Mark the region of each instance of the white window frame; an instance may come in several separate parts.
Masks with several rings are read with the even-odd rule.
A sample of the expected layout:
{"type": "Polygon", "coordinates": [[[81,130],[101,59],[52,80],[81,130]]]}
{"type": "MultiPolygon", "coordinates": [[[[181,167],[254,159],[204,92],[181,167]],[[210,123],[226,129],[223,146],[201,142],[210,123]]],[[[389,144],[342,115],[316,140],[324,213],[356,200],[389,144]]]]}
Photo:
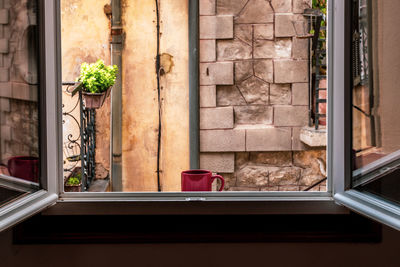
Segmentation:
{"type": "MultiPolygon", "coordinates": [[[[348,98],[350,69],[346,64],[350,49],[346,44],[346,6],[352,1],[344,0],[330,0],[328,11],[328,87],[335,90],[328,90],[328,192],[217,192],[204,193],[186,192],[170,193],[166,192],[156,193],[132,193],[128,192],[94,193],[89,192],[75,193],[62,193],[62,164],[61,89],[61,76],[59,2],[41,0],[45,5],[45,55],[46,121],[46,154],[52,156],[46,157],[47,190],[42,190],[22,200],[11,204],[4,209],[0,209],[0,231],[42,209],[46,215],[95,215],[162,214],[317,214],[347,214],[350,210],[335,203],[336,202],[367,216],[400,229],[400,208],[391,207],[376,198],[350,189],[351,169],[351,118],[351,106],[348,98]],[[57,199],[57,204],[45,210],[45,208],[53,204],[57,199]],[[378,216],[374,215],[378,209],[378,216]]],[[[194,63],[198,58],[198,47],[194,45],[190,49],[191,56],[195,58],[194,63]]],[[[189,8],[198,12],[198,0],[190,0],[189,8]]],[[[197,24],[197,15],[196,19],[190,21],[197,24]]],[[[193,63],[190,68],[197,68],[193,63]]],[[[191,81],[196,83],[196,79],[191,81]]]]}
{"type": "MultiPolygon", "coordinates": [[[[345,150],[340,148],[344,142],[342,133],[344,130],[343,121],[339,118],[345,114],[333,115],[332,109],[342,110],[344,104],[343,101],[333,101],[341,97],[340,90],[334,92],[328,90],[328,163],[327,169],[328,177],[327,192],[200,192],[153,192],[116,192],[98,193],[90,192],[68,193],[60,193],[58,204],[44,213],[47,214],[161,214],[190,214],[194,213],[215,214],[233,213],[238,214],[337,214],[348,213],[348,210],[334,203],[333,195],[344,190],[343,178],[344,174],[341,167],[336,170],[333,166],[340,166],[343,162],[345,150]]],[[[341,51],[335,51],[335,47],[342,48],[343,38],[337,26],[334,33],[333,21],[343,21],[342,11],[337,11],[338,17],[331,21],[334,11],[333,5],[337,2],[335,9],[342,8],[339,4],[344,0],[330,0],[329,4],[328,25],[328,48],[329,58],[334,54],[339,55],[341,51]]],[[[191,36],[189,36],[190,48],[189,73],[198,72],[198,49],[197,45],[198,27],[198,0],[189,2],[190,15],[196,18],[190,20],[189,29],[191,29],[191,36]]],[[[343,68],[337,68],[337,77],[331,78],[335,71],[332,67],[334,62],[328,61],[328,71],[331,70],[328,76],[328,86],[333,89],[333,80],[340,80],[336,84],[345,84],[340,79],[344,79],[339,70],[343,68]]],[[[191,128],[191,151],[198,151],[198,138],[194,135],[199,131],[191,128]]],[[[190,76],[191,88],[198,88],[198,77],[190,76]]],[[[195,166],[196,160],[191,155],[191,166],[195,166]]],[[[63,192],[62,183],[59,183],[59,192],[63,192]]],[[[344,60],[336,62],[343,64],[344,60]]]]}
{"type": "MultiPolygon", "coordinates": [[[[345,190],[336,192],[333,197],[338,204],[345,206],[351,210],[400,231],[400,206],[387,201],[383,198],[373,194],[359,191],[354,188],[366,182],[389,173],[394,169],[398,168],[399,164],[399,153],[396,152],[351,173],[351,166],[343,165],[345,170],[344,182],[343,187],[345,190]],[[352,182],[352,174],[357,180],[352,182]]],[[[352,84],[348,76],[344,78],[345,83],[343,88],[347,88],[344,93],[342,98],[346,104],[344,111],[345,119],[351,118],[351,103],[347,102],[351,99],[350,95],[352,90],[352,84]]],[[[351,147],[348,146],[351,144],[351,136],[346,136],[346,131],[344,131],[345,139],[345,144],[342,148],[347,149],[345,155],[351,158],[351,147]]],[[[347,60],[351,57],[349,49],[350,43],[348,41],[348,46],[343,48],[347,50],[347,60]]],[[[350,127],[347,129],[352,129],[351,121],[345,120],[345,127],[350,127]]],[[[351,1],[345,1],[344,5],[351,5],[351,1]]],[[[349,25],[351,21],[347,20],[344,25],[349,25]]],[[[345,162],[350,163],[352,159],[346,159],[345,162]]],[[[342,28],[343,32],[350,29],[342,28]]],[[[341,65],[346,67],[346,61],[341,65]]],[[[335,109],[335,116],[339,113],[335,109]]],[[[349,10],[349,6],[344,7],[349,10]]],[[[347,74],[351,73],[350,69],[347,74]]]]}
{"type": "Polygon", "coordinates": [[[41,158],[40,157],[42,175],[41,180],[44,188],[25,197],[14,201],[0,209],[0,232],[56,203],[58,196],[58,179],[61,169],[60,161],[62,154],[56,149],[59,145],[60,141],[59,137],[60,127],[60,123],[57,108],[60,106],[58,102],[57,90],[60,78],[57,72],[57,65],[56,34],[55,36],[57,22],[55,14],[56,6],[55,1],[39,0],[40,11],[44,13],[40,18],[41,34],[43,37],[40,45],[41,53],[41,81],[40,85],[42,94],[39,103],[45,103],[41,108],[40,118],[41,122],[45,127],[40,130],[41,140],[40,148],[41,158]]]}

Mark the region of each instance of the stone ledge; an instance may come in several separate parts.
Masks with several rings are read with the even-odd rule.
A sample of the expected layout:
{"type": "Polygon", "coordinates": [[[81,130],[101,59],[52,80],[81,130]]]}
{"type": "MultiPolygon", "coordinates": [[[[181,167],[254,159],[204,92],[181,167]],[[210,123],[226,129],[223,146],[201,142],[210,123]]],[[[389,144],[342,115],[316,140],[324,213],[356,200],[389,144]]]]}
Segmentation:
{"type": "Polygon", "coordinates": [[[300,131],[300,140],[304,143],[311,147],[326,147],[327,143],[326,127],[316,130],[315,128],[311,127],[303,127],[300,131]]]}

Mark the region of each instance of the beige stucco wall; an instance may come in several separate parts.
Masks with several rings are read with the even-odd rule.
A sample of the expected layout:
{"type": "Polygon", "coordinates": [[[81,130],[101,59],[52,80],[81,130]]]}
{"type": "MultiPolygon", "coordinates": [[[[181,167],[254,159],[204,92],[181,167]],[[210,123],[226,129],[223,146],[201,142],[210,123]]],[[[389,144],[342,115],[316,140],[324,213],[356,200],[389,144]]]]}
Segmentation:
{"type": "MultiPolygon", "coordinates": [[[[123,55],[123,158],[122,166],[123,170],[123,183],[124,191],[157,191],[157,151],[158,117],[157,84],[155,68],[156,44],[156,25],[155,0],[137,1],[126,0],[123,5],[123,20],[126,37],[123,55]]],[[[189,167],[188,84],[188,17],[187,0],[176,0],[174,1],[161,1],[160,6],[161,31],[162,35],[160,39],[161,53],[167,53],[173,56],[173,66],[172,71],[161,78],[162,94],[162,132],[161,175],[163,191],[180,191],[180,172],[189,167]]]]}
{"type": "MultiPolygon", "coordinates": [[[[123,79],[123,116],[122,120],[123,126],[123,191],[157,191],[157,154],[158,108],[155,65],[156,49],[156,24],[155,1],[122,0],[123,24],[125,36],[122,73],[123,79]]],[[[188,0],[175,0],[173,1],[161,1],[160,5],[161,27],[160,52],[170,54],[173,62],[172,71],[161,77],[162,95],[162,125],[161,178],[163,191],[180,191],[180,171],[189,168],[188,72],[188,0]]],[[[104,5],[110,3],[110,0],[61,0],[62,18],[62,39],[63,81],[72,81],[76,79],[82,62],[93,62],[100,58],[110,65],[109,28],[109,21],[103,10],[104,5]]],[[[96,129],[97,135],[96,161],[101,163],[109,170],[110,118],[110,99],[107,99],[107,104],[97,111],[96,129]]],[[[77,102],[64,93],[63,100],[67,109],[77,102]]],[[[68,118],[63,128],[71,130],[77,134],[77,129],[68,118]]],[[[79,118],[78,112],[74,115],[79,118]]]]}
{"type": "MultiPolygon", "coordinates": [[[[103,10],[104,5],[110,2],[109,0],[61,0],[61,21],[62,55],[62,81],[75,81],[80,72],[80,66],[82,62],[94,62],[98,59],[103,59],[106,64],[110,64],[109,33],[109,21],[103,10]]],[[[97,111],[97,117],[102,119],[97,119],[96,124],[98,147],[96,151],[96,161],[102,163],[108,170],[109,166],[109,151],[110,121],[109,117],[110,107],[110,99],[108,98],[104,106],[97,111]]],[[[75,137],[79,136],[79,129],[74,121],[68,117],[64,117],[65,121],[64,127],[64,133],[71,133],[75,137]]],[[[65,104],[65,111],[69,111],[76,103],[77,97],[72,98],[67,94],[63,92],[63,104],[65,104]]],[[[79,121],[79,108],[73,114],[79,121]]],[[[64,134],[64,142],[68,135],[64,134]]]]}

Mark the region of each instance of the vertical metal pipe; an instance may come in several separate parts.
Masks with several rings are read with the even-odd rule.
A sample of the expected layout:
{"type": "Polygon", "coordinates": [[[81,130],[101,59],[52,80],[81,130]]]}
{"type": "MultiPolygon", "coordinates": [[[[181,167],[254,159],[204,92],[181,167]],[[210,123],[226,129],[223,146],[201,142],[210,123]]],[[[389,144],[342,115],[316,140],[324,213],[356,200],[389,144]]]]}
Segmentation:
{"type": "Polygon", "coordinates": [[[111,7],[112,5],[111,33],[112,37],[111,46],[111,65],[117,65],[119,71],[118,72],[117,79],[111,93],[111,137],[110,152],[112,191],[123,191],[122,180],[122,107],[122,60],[123,38],[123,34],[121,18],[121,0],[112,0],[111,7]]]}
{"type": "Polygon", "coordinates": [[[199,119],[199,49],[198,51],[199,43],[198,39],[199,33],[199,0],[189,0],[189,126],[190,156],[190,169],[199,169],[200,138],[199,119]]]}

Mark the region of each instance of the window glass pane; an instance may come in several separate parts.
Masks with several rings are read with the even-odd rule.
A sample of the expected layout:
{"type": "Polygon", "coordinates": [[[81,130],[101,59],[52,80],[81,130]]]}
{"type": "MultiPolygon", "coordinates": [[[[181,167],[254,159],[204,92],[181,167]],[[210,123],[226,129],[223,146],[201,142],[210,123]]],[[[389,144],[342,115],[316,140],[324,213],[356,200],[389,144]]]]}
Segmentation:
{"type": "Polygon", "coordinates": [[[397,199],[397,194],[393,195],[390,191],[398,188],[394,174],[399,172],[392,172],[397,168],[400,152],[400,122],[398,118],[400,107],[398,103],[400,98],[400,92],[398,88],[400,53],[396,47],[400,39],[400,32],[397,26],[400,21],[398,14],[400,10],[400,3],[396,1],[374,1],[360,0],[354,2],[353,25],[353,75],[354,79],[353,96],[353,187],[364,185],[364,188],[379,194],[388,194],[397,199]]]}
{"type": "MultiPolygon", "coordinates": [[[[109,6],[110,0],[61,0],[63,112],[64,191],[131,192],[232,191],[327,191],[326,159],[327,67],[327,1],[298,1],[297,5],[289,1],[252,1],[240,3],[217,0],[214,5],[200,5],[199,66],[199,107],[189,106],[189,34],[189,0],[163,1],[126,1],[120,6],[109,6]],[[192,107],[201,115],[198,123],[200,144],[199,167],[222,176],[225,183],[218,179],[211,185],[211,175],[204,173],[204,178],[193,178],[197,173],[188,173],[182,179],[181,172],[189,168],[189,112],[192,107]],[[110,89],[98,85],[93,76],[80,78],[82,63],[92,64],[101,60],[107,65],[115,65],[119,68],[114,86],[110,89]]],[[[91,70],[84,67],[85,75],[91,70]]]]}
{"type": "Polygon", "coordinates": [[[37,20],[38,10],[37,0],[20,0],[16,1],[0,1],[0,128],[0,154],[1,158],[0,175],[0,207],[13,200],[38,189],[40,176],[39,165],[39,112],[38,103],[39,99],[38,54],[38,40],[39,36],[37,20]]]}

